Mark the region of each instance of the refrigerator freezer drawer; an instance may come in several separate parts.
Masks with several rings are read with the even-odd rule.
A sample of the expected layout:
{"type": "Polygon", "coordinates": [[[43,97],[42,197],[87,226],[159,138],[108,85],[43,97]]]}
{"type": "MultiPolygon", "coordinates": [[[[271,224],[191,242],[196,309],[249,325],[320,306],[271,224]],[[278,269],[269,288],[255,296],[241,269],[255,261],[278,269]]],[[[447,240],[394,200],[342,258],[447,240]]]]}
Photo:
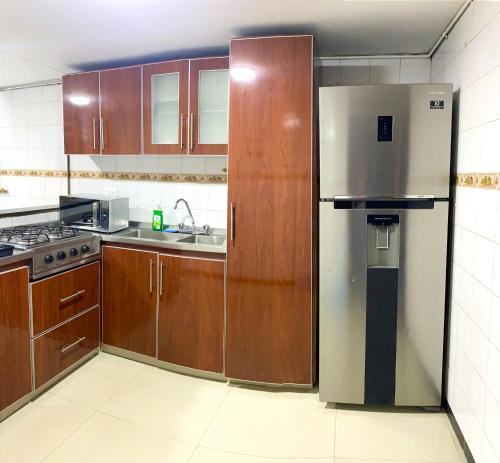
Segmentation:
{"type": "Polygon", "coordinates": [[[425,406],[439,406],[441,402],[448,211],[448,202],[434,202],[433,208],[413,209],[335,209],[332,202],[320,202],[320,355],[319,392],[321,401],[358,404],[383,404],[425,406]]]}
{"type": "Polygon", "coordinates": [[[320,88],[319,95],[320,129],[320,198],[331,198],[337,195],[349,195],[358,197],[377,196],[432,195],[437,198],[447,198],[449,194],[452,98],[452,86],[447,84],[419,84],[415,85],[383,85],[330,87],[320,88]]]}

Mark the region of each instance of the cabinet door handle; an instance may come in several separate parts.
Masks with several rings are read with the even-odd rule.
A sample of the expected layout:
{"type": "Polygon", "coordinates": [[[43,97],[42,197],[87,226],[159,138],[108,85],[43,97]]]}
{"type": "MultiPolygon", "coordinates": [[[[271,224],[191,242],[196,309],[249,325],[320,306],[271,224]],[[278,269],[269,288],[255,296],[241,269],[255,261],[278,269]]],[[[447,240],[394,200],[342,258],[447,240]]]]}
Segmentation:
{"type": "Polygon", "coordinates": [[[163,294],[163,271],[164,265],[162,260],[160,263],[160,279],[159,283],[160,287],[160,296],[164,295],[163,294]]]}
{"type": "Polygon", "coordinates": [[[93,149],[95,152],[96,148],[96,119],[94,118],[92,119],[93,137],[93,149]]]}
{"type": "Polygon", "coordinates": [[[184,148],[184,130],[185,120],[185,116],[184,114],[180,114],[180,146],[181,152],[184,148]]]}
{"type": "Polygon", "coordinates": [[[85,294],[86,290],[80,290],[73,294],[64,298],[59,299],[60,306],[73,301],[79,298],[83,295],[85,294]]]}
{"type": "Polygon", "coordinates": [[[152,293],[153,291],[153,259],[150,259],[150,263],[149,286],[149,292],[152,293]]]}
{"type": "Polygon", "coordinates": [[[192,112],[190,115],[190,151],[193,151],[194,149],[194,115],[192,112]]]}
{"type": "Polygon", "coordinates": [[[64,345],[59,349],[61,354],[75,347],[87,338],[85,336],[78,339],[72,343],[68,345],[64,345]]]}
{"type": "Polygon", "coordinates": [[[233,203],[231,201],[230,206],[230,240],[233,244],[234,246],[235,236],[235,207],[233,203]]]}
{"type": "Polygon", "coordinates": [[[104,131],[104,119],[102,118],[100,118],[100,143],[101,149],[103,152],[105,148],[104,131]]]}

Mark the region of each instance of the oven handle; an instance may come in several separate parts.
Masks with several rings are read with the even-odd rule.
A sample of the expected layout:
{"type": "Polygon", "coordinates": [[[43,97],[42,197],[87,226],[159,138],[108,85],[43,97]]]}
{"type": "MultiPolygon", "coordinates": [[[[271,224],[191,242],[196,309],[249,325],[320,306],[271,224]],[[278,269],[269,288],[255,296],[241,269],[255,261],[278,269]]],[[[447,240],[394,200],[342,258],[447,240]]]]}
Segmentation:
{"type": "Polygon", "coordinates": [[[73,294],[64,298],[59,299],[60,306],[61,305],[62,305],[72,302],[76,299],[80,298],[82,296],[86,293],[86,290],[80,290],[73,294]]]}

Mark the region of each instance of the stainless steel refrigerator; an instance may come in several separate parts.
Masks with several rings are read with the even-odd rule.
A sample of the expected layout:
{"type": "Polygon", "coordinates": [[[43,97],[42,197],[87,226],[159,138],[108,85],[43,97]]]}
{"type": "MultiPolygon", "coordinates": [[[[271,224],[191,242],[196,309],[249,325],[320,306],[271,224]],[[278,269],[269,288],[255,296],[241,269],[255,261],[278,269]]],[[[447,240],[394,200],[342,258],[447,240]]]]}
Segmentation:
{"type": "Polygon", "coordinates": [[[321,401],[356,404],[381,404],[438,407],[441,403],[448,227],[452,94],[451,85],[420,84],[416,85],[380,85],[319,88],[320,144],[319,263],[320,267],[319,392],[321,401]]]}

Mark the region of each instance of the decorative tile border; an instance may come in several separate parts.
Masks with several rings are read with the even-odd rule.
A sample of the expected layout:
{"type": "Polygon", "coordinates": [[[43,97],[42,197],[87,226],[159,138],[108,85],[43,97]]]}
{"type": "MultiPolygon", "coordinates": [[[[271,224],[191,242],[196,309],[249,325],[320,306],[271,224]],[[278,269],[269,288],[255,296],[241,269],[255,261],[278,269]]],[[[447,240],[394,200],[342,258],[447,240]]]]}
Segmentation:
{"type": "MultiPolygon", "coordinates": [[[[147,181],[181,183],[227,184],[227,174],[206,175],[204,174],[176,174],[154,173],[126,172],[117,172],[83,171],[76,170],[71,172],[71,178],[88,179],[102,179],[115,180],[138,181],[147,181]]],[[[492,189],[500,189],[500,173],[459,173],[454,176],[454,181],[457,186],[492,189]]],[[[0,176],[17,176],[65,178],[69,173],[65,170],[47,170],[25,169],[0,169],[0,176]]]]}
{"type": "Polygon", "coordinates": [[[500,190],[500,173],[459,173],[455,175],[455,184],[458,186],[479,188],[488,189],[495,189],[500,190]]]}
{"type": "Polygon", "coordinates": [[[34,177],[67,177],[67,170],[45,170],[23,169],[0,169],[0,176],[20,176],[27,177],[25,176],[34,177]]]}
{"type": "Polygon", "coordinates": [[[213,183],[222,184],[227,183],[227,174],[216,175],[194,174],[176,174],[154,173],[122,172],[76,171],[71,171],[71,178],[90,179],[102,179],[117,180],[140,181],[171,182],[180,183],[184,182],[191,183],[213,183]]]}
{"type": "MultiPolygon", "coordinates": [[[[70,172],[70,177],[81,179],[100,179],[117,180],[140,181],[146,181],[183,183],[227,184],[227,174],[212,175],[198,174],[175,174],[153,173],[123,172],[80,171],[76,170],[70,172]]],[[[65,170],[44,170],[22,169],[0,169],[0,176],[59,177],[68,177],[68,172],[65,170]]]]}

